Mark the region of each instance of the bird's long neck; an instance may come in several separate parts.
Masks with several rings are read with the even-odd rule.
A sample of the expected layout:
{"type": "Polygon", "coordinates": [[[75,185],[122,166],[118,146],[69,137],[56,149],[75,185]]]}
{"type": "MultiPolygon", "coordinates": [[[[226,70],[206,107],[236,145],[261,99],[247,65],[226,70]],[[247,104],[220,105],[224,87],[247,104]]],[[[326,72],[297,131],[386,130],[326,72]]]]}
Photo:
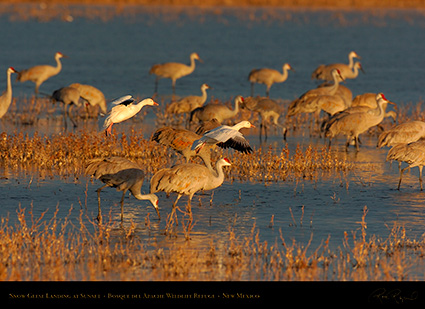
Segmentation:
{"type": "Polygon", "coordinates": [[[12,72],[10,71],[8,71],[7,74],[7,86],[6,91],[7,97],[12,97],[12,93],[11,76],[12,72]]]}
{"type": "Polygon", "coordinates": [[[216,164],[216,171],[210,175],[213,177],[211,184],[212,184],[216,187],[220,186],[223,183],[224,179],[223,163],[220,161],[219,160],[216,164]]]}
{"type": "Polygon", "coordinates": [[[352,77],[355,78],[358,76],[359,72],[359,68],[358,66],[354,66],[352,70],[352,77]]]}
{"type": "Polygon", "coordinates": [[[348,65],[351,70],[353,69],[354,65],[354,58],[355,56],[350,54],[349,57],[349,63],[348,65]]]}
{"type": "Polygon", "coordinates": [[[60,57],[58,56],[55,57],[56,63],[55,71],[58,72],[60,72],[62,68],[62,63],[61,65],[60,57]]]}
{"type": "Polygon", "coordinates": [[[189,67],[191,72],[192,72],[194,71],[196,66],[195,61],[195,57],[191,57],[190,60],[190,65],[189,67]]]}
{"type": "Polygon", "coordinates": [[[134,195],[135,198],[139,200],[148,200],[152,202],[150,203],[154,203],[155,198],[155,194],[151,193],[152,194],[144,194],[138,193],[134,195]]]}
{"type": "Polygon", "coordinates": [[[200,89],[202,90],[202,102],[205,102],[207,99],[207,92],[205,88],[200,89]]]}
{"type": "Polygon", "coordinates": [[[236,115],[239,111],[239,99],[237,99],[236,98],[234,107],[233,112],[233,114],[236,115]]]}
{"type": "Polygon", "coordinates": [[[287,81],[286,80],[288,77],[288,70],[287,66],[284,65],[283,68],[283,73],[280,75],[279,80],[281,82],[287,81]]]}
{"type": "Polygon", "coordinates": [[[330,95],[334,95],[338,89],[340,81],[339,80],[337,76],[338,75],[333,75],[333,79],[334,83],[333,85],[328,86],[329,93],[330,95]]]}

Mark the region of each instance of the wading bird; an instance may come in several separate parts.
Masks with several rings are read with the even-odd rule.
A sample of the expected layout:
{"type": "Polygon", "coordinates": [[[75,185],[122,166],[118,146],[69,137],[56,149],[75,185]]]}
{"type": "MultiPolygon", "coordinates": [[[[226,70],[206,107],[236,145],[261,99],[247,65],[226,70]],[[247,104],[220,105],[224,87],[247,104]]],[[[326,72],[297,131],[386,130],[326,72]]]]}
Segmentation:
{"type": "Polygon", "coordinates": [[[80,106],[81,104],[79,100],[80,98],[80,94],[78,90],[72,87],[62,87],[62,88],[55,90],[52,95],[51,98],[54,102],[62,102],[64,105],[64,116],[65,128],[67,127],[67,123],[66,118],[68,117],[71,121],[72,122],[74,127],[78,126],[77,125],[71,115],[71,111],[74,106],[80,106]],[[68,108],[69,105],[69,110],[68,108]]]}
{"type": "Polygon", "coordinates": [[[46,65],[40,65],[32,67],[31,68],[19,71],[18,74],[17,80],[21,82],[30,81],[35,82],[35,93],[37,94],[42,83],[43,83],[48,79],[60,73],[62,66],[60,59],[66,56],[59,52],[55,53],[56,66],[46,65]]]}
{"type": "Polygon", "coordinates": [[[207,98],[207,94],[206,90],[211,88],[206,84],[203,84],[201,87],[202,96],[196,96],[192,95],[190,96],[184,97],[177,101],[171,103],[167,106],[166,111],[168,113],[176,114],[185,113],[189,113],[193,110],[199,107],[200,107],[206,102],[207,98]]]}
{"type": "Polygon", "coordinates": [[[338,63],[326,65],[321,65],[317,68],[316,68],[312,74],[312,79],[317,79],[321,80],[332,81],[333,77],[332,76],[332,70],[334,69],[338,69],[343,80],[346,78],[351,78],[345,76],[352,76],[353,74],[354,62],[354,58],[356,58],[361,59],[361,58],[356,52],[352,51],[351,51],[348,56],[349,60],[349,64],[338,63]]]}
{"type": "Polygon", "coordinates": [[[164,128],[157,129],[154,133],[151,140],[171,148],[185,157],[187,164],[190,159],[196,156],[199,156],[210,170],[213,170],[211,163],[211,146],[205,147],[198,152],[191,149],[193,142],[201,138],[201,136],[194,132],[188,130],[182,129],[178,129],[170,127],[162,127],[164,128]]]}
{"type": "Polygon", "coordinates": [[[94,107],[98,105],[100,109],[103,114],[107,114],[107,107],[105,97],[102,91],[90,85],[82,84],[78,83],[74,83],[68,86],[72,87],[78,90],[81,98],[88,102],[89,105],[94,107]]]}
{"type": "Polygon", "coordinates": [[[190,117],[190,123],[196,119],[199,121],[204,122],[212,120],[214,118],[221,123],[225,120],[230,119],[236,116],[239,112],[239,108],[243,101],[243,96],[237,96],[234,102],[234,106],[233,110],[229,109],[226,105],[222,104],[209,103],[209,104],[197,108],[191,112],[190,117]]]}
{"type": "Polygon", "coordinates": [[[422,170],[425,163],[425,140],[420,140],[415,142],[407,144],[400,144],[396,145],[389,150],[386,160],[389,161],[399,161],[399,166],[400,176],[398,186],[399,191],[402,180],[402,176],[405,170],[417,166],[419,169],[419,174],[420,190],[423,191],[422,178],[422,170]],[[401,170],[401,162],[405,162],[409,165],[401,170]]]}
{"type": "Polygon", "coordinates": [[[187,209],[191,214],[191,201],[195,193],[201,190],[211,190],[220,186],[224,180],[223,166],[231,166],[230,162],[226,157],[217,161],[216,166],[216,171],[212,171],[202,165],[190,163],[186,163],[167,168],[160,170],[151,178],[150,191],[152,194],[162,191],[168,194],[173,192],[177,193],[177,197],[173,205],[173,213],[178,201],[183,195],[188,195],[188,204],[187,209]]]}
{"type": "Polygon", "coordinates": [[[337,117],[329,122],[326,128],[325,136],[331,139],[339,134],[343,134],[347,136],[346,149],[347,151],[351,140],[354,139],[355,144],[357,152],[359,149],[359,135],[367,131],[368,129],[377,125],[382,121],[385,115],[385,112],[383,108],[383,104],[392,103],[388,101],[382,93],[381,93],[376,96],[377,106],[375,109],[369,109],[365,112],[349,113],[344,114],[340,117],[337,117]]]}
{"type": "MultiPolygon", "coordinates": [[[[318,117],[322,108],[322,106],[328,97],[324,98],[322,97],[327,96],[334,96],[338,90],[340,81],[338,81],[342,78],[338,69],[333,69],[332,74],[334,83],[330,85],[312,89],[308,91],[290,103],[288,110],[287,117],[291,117],[300,113],[314,113],[317,121],[318,117]]],[[[338,98],[339,102],[343,99],[338,98]]]]}
{"type": "Polygon", "coordinates": [[[283,138],[286,139],[287,128],[281,125],[278,121],[280,116],[282,112],[281,108],[276,101],[268,98],[256,98],[248,97],[250,98],[245,98],[242,107],[247,109],[251,111],[259,113],[261,118],[260,123],[260,131],[259,136],[261,141],[262,134],[263,128],[264,130],[265,139],[267,140],[267,134],[268,124],[272,119],[272,124],[282,129],[283,138]]]}
{"type": "Polygon", "coordinates": [[[113,124],[122,122],[134,116],[146,105],[154,106],[159,104],[150,98],[145,99],[141,101],[137,104],[133,104],[134,99],[131,95],[127,95],[117,99],[112,102],[115,106],[111,110],[108,117],[106,118],[103,126],[105,130],[107,136],[111,134],[113,124]]]}
{"type": "Polygon", "coordinates": [[[266,89],[266,96],[269,97],[269,93],[271,86],[275,83],[281,83],[286,81],[288,77],[288,70],[294,71],[290,64],[286,63],[283,66],[283,72],[281,73],[276,70],[268,68],[254,69],[249,73],[248,79],[251,84],[251,96],[255,95],[254,94],[254,83],[265,84],[267,88],[266,89]]]}
{"type": "Polygon", "coordinates": [[[17,73],[17,72],[13,67],[9,67],[6,72],[7,78],[7,85],[6,90],[0,97],[0,118],[2,118],[6,113],[7,112],[12,101],[12,95],[11,74],[13,73],[17,73]]]}
{"type": "Polygon", "coordinates": [[[157,93],[158,87],[158,82],[160,78],[170,78],[172,81],[172,86],[173,94],[175,94],[175,86],[176,80],[180,78],[188,75],[192,73],[195,69],[195,60],[202,61],[197,53],[192,53],[190,56],[190,66],[181,63],[171,62],[153,65],[150,70],[149,74],[156,74],[155,85],[155,93],[157,93]]]}
{"type": "Polygon", "coordinates": [[[418,141],[420,139],[425,138],[425,122],[421,121],[410,121],[398,125],[393,128],[388,130],[381,133],[378,139],[377,147],[381,148],[382,147],[387,146],[391,147],[400,144],[407,144],[418,141]]]}
{"type": "Polygon", "coordinates": [[[101,210],[100,191],[107,187],[112,187],[123,192],[121,200],[121,222],[123,219],[123,206],[125,194],[129,190],[134,197],[139,200],[148,200],[152,203],[157,213],[159,219],[160,217],[158,206],[158,197],[154,194],[141,195],[141,188],[144,180],[145,174],[139,165],[122,157],[109,157],[107,158],[98,158],[90,160],[87,165],[85,171],[86,175],[92,175],[97,179],[104,183],[105,185],[97,189],[98,199],[98,214],[97,218],[99,222],[102,222],[101,210]]]}
{"type": "Polygon", "coordinates": [[[221,147],[226,148],[230,147],[234,149],[244,153],[248,153],[252,152],[252,148],[250,146],[248,142],[239,130],[243,128],[249,128],[256,127],[248,121],[242,121],[233,126],[222,125],[216,128],[206,132],[203,135],[200,139],[194,141],[192,145],[191,150],[195,150],[197,154],[206,145],[218,145],[221,147]]]}

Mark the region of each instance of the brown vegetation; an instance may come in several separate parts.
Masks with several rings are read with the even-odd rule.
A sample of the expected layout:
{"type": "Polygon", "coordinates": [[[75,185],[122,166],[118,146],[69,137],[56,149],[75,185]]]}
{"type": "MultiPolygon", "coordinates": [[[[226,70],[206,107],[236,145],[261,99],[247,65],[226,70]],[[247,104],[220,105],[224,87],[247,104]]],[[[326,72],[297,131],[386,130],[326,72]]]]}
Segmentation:
{"type": "MultiPolygon", "coordinates": [[[[416,8],[425,6],[424,0],[406,0],[402,1],[396,0],[206,0],[202,1],[190,0],[110,0],[44,0],[43,3],[50,4],[76,4],[115,5],[146,5],[187,6],[268,6],[312,8],[416,8]]],[[[10,3],[38,3],[41,1],[35,0],[9,0],[10,3]]]]}
{"type": "Polygon", "coordinates": [[[123,228],[121,237],[114,236],[111,232],[114,227],[112,223],[99,226],[91,221],[88,226],[81,214],[79,222],[72,222],[69,218],[59,219],[55,214],[51,220],[43,220],[44,213],[38,218],[34,217],[31,210],[17,209],[18,224],[11,226],[7,218],[2,218],[0,229],[0,280],[197,280],[267,280],[414,280],[418,278],[414,275],[423,265],[425,239],[412,240],[407,238],[403,227],[395,225],[391,228],[387,239],[366,235],[366,221],[367,207],[359,223],[360,237],[354,232],[346,232],[341,246],[334,250],[329,249],[329,238],[316,248],[310,248],[310,244],[299,244],[295,240],[289,241],[281,234],[280,239],[273,244],[260,241],[260,230],[253,224],[250,235],[241,239],[233,228],[229,227],[226,239],[220,239],[220,244],[212,240],[205,250],[195,250],[190,246],[190,242],[176,243],[166,250],[154,243],[147,244],[136,236],[134,226],[123,228]]]}

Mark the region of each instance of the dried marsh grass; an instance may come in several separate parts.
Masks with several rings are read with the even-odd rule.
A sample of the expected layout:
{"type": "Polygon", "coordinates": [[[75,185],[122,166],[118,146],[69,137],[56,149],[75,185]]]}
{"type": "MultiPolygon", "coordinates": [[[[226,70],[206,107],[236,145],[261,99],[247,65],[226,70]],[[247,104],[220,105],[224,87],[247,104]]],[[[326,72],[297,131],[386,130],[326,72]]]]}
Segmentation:
{"type": "MultiPolygon", "coordinates": [[[[42,136],[36,133],[32,136],[22,133],[8,134],[4,132],[0,134],[0,167],[6,168],[18,171],[36,171],[56,173],[62,176],[70,176],[79,177],[84,171],[85,162],[96,157],[121,156],[137,161],[145,170],[146,174],[151,174],[166,166],[171,166],[175,161],[175,153],[166,147],[144,139],[142,135],[132,130],[129,135],[123,134],[105,138],[103,132],[95,133],[84,132],[59,134],[50,136],[42,136]]],[[[326,146],[319,149],[308,146],[305,150],[298,146],[292,156],[286,145],[283,149],[270,147],[265,151],[261,148],[255,149],[253,153],[248,155],[235,152],[223,151],[218,148],[213,157],[225,155],[231,159],[232,165],[226,172],[227,179],[234,180],[265,182],[299,178],[305,178],[312,179],[317,176],[317,171],[328,171],[335,172],[346,171],[352,168],[352,163],[336,158],[326,146]]],[[[181,163],[184,158],[178,157],[181,163]]]]}
{"type": "Polygon", "coordinates": [[[68,217],[60,219],[56,216],[57,210],[50,220],[44,220],[45,212],[36,219],[31,211],[19,208],[17,212],[17,223],[12,227],[6,217],[2,219],[0,227],[0,280],[198,280],[265,280],[269,281],[294,280],[413,280],[422,278],[424,274],[419,272],[423,265],[425,239],[412,240],[407,237],[403,227],[395,224],[386,240],[366,235],[366,207],[360,223],[361,238],[356,236],[356,231],[352,232],[352,237],[346,232],[342,245],[333,251],[329,245],[330,236],[316,248],[311,248],[311,240],[306,244],[299,243],[294,240],[288,242],[281,233],[280,239],[271,244],[266,241],[260,241],[260,231],[254,223],[250,235],[241,238],[233,227],[229,227],[226,239],[212,239],[205,249],[198,249],[190,245],[191,241],[176,243],[165,249],[154,243],[146,244],[138,238],[133,225],[123,229],[120,237],[115,236],[110,232],[117,227],[110,223],[100,226],[84,219],[82,211],[78,220],[72,220],[68,217]]]}

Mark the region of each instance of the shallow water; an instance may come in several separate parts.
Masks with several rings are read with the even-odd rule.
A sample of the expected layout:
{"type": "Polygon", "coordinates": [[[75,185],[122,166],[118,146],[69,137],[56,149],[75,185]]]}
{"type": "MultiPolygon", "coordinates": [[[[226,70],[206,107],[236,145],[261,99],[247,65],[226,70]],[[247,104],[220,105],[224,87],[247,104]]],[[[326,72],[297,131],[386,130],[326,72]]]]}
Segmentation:
{"type": "MultiPolygon", "coordinates": [[[[287,61],[296,69],[284,84],[275,84],[271,90],[271,97],[289,101],[317,85],[309,77],[318,64],[333,62],[347,62],[348,51],[356,50],[367,73],[345,83],[355,95],[366,92],[384,92],[387,98],[403,107],[405,103],[421,101],[425,79],[423,57],[425,49],[425,19],[422,12],[408,11],[351,12],[327,11],[287,11],[279,9],[273,11],[245,9],[230,9],[218,14],[206,11],[202,15],[187,14],[183,11],[153,14],[148,10],[103,21],[95,19],[75,18],[71,23],[55,20],[47,22],[27,21],[10,21],[8,16],[0,17],[1,34],[0,40],[9,44],[0,51],[0,72],[13,65],[17,70],[39,63],[53,63],[53,54],[58,50],[70,56],[63,60],[63,71],[40,87],[45,94],[73,82],[88,83],[100,88],[109,99],[129,93],[141,97],[153,95],[154,78],[147,73],[152,64],[167,61],[189,62],[188,55],[195,50],[205,62],[198,64],[194,73],[177,81],[177,95],[197,94],[202,83],[206,82],[212,86],[208,96],[226,100],[239,94],[249,95],[251,89],[246,77],[252,68],[265,66],[278,69],[287,61]]],[[[284,239],[294,239],[306,245],[313,234],[312,249],[317,248],[330,234],[332,247],[341,246],[344,232],[359,231],[364,205],[369,209],[366,219],[368,234],[386,238],[395,221],[405,227],[409,238],[420,238],[424,233],[425,220],[424,193],[419,190],[417,168],[405,174],[401,191],[396,190],[398,179],[398,165],[384,162],[387,149],[375,149],[376,136],[365,136],[359,153],[344,151],[343,137],[331,146],[335,153],[356,165],[354,171],[319,175],[318,180],[291,180],[275,183],[226,182],[215,190],[210,204],[211,192],[195,195],[192,207],[195,225],[190,236],[194,246],[207,246],[210,240],[218,241],[227,235],[229,227],[234,227],[238,237],[249,236],[254,223],[260,230],[260,238],[270,243],[279,242],[281,230],[284,239]]],[[[100,184],[82,176],[77,179],[60,177],[56,175],[21,174],[2,169],[0,184],[0,215],[14,220],[16,211],[20,207],[33,210],[35,217],[48,210],[44,218],[51,218],[57,207],[59,217],[70,216],[76,220],[82,211],[87,221],[97,216],[97,196],[95,190],[100,184]]],[[[152,207],[145,202],[126,197],[124,226],[134,222],[139,237],[167,246],[185,238],[164,235],[165,220],[158,221],[152,207]],[[144,223],[149,212],[150,226],[144,223]]],[[[45,118],[31,126],[15,125],[9,120],[1,120],[1,131],[52,134],[63,132],[62,120],[45,118]]],[[[102,193],[103,215],[119,223],[121,192],[105,189],[102,193]]],[[[150,110],[144,120],[116,126],[120,132],[136,127],[147,139],[155,129],[155,114],[150,110]]],[[[326,141],[303,133],[288,136],[289,149],[295,149],[296,145],[321,147],[326,141]]],[[[33,83],[12,84],[17,108],[23,98],[33,95],[33,83]]],[[[272,135],[266,144],[260,144],[257,135],[248,133],[249,142],[258,147],[271,144],[284,148],[281,136],[272,135]]],[[[167,197],[159,193],[161,216],[165,219],[176,196],[167,197]]],[[[159,89],[163,101],[171,94],[171,81],[161,79],[159,89]]],[[[98,130],[103,120],[82,123],[76,130],[98,130]]],[[[264,86],[255,85],[256,93],[264,93],[264,86]]],[[[178,204],[184,209],[186,197],[178,204]]],[[[146,180],[142,191],[149,191],[146,180]]],[[[116,235],[122,232],[117,224],[116,235]]],[[[1,86],[5,76],[0,76],[1,86]]]]}

